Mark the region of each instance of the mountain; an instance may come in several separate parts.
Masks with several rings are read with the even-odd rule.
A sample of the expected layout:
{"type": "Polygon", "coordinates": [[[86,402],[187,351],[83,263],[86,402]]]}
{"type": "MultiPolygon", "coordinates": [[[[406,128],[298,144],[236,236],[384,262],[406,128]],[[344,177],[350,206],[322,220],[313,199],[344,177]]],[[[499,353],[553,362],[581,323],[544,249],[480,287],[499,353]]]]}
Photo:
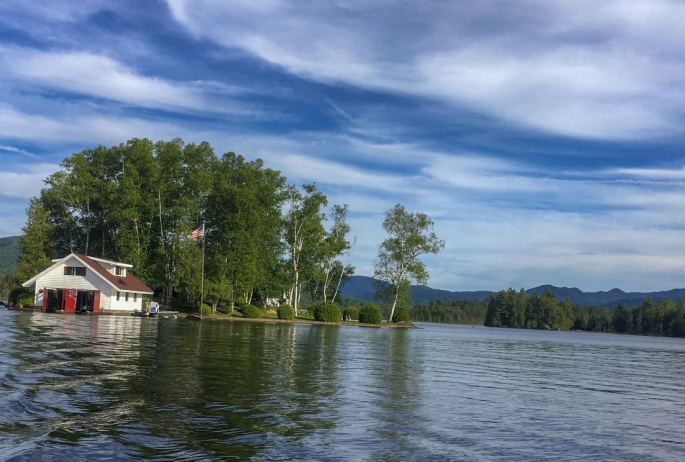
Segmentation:
{"type": "Polygon", "coordinates": [[[529,294],[535,293],[542,294],[548,288],[560,301],[568,297],[574,304],[581,305],[611,308],[617,307],[620,303],[624,303],[629,307],[644,303],[647,299],[651,299],[655,301],[666,299],[676,301],[682,298],[685,299],[685,289],[674,289],[666,291],[652,292],[625,292],[616,288],[609,291],[585,292],[577,288],[557,287],[549,285],[544,285],[525,291],[529,294]]]}
{"type": "Polygon", "coordinates": [[[16,273],[17,267],[17,262],[20,253],[19,244],[19,236],[12,236],[0,238],[0,274],[12,274],[16,273]]]}
{"type": "MultiPolygon", "coordinates": [[[[410,295],[414,303],[430,302],[436,300],[441,300],[448,299],[455,300],[459,299],[474,300],[481,301],[491,292],[485,291],[471,291],[455,292],[444,290],[431,288],[426,286],[412,285],[410,288],[410,295]]],[[[352,276],[350,280],[342,287],[341,292],[344,296],[367,301],[374,301],[374,295],[375,291],[373,285],[375,279],[365,276],[352,276]]]]}
{"type": "MultiPolygon", "coordinates": [[[[666,291],[641,293],[642,292],[625,292],[616,288],[608,291],[584,292],[578,288],[558,287],[551,285],[543,285],[526,290],[528,294],[536,293],[541,294],[549,289],[560,301],[569,298],[571,302],[578,305],[614,308],[620,303],[624,303],[630,307],[644,303],[645,300],[650,298],[656,301],[663,299],[675,300],[685,299],[685,289],[674,289],[666,291]]],[[[461,299],[481,301],[491,292],[485,291],[449,291],[422,286],[412,285],[410,289],[410,295],[414,303],[430,302],[434,300],[456,300],[461,299]]],[[[373,301],[374,297],[373,278],[365,276],[352,276],[350,280],[341,288],[342,295],[360,300],[373,301]]]]}

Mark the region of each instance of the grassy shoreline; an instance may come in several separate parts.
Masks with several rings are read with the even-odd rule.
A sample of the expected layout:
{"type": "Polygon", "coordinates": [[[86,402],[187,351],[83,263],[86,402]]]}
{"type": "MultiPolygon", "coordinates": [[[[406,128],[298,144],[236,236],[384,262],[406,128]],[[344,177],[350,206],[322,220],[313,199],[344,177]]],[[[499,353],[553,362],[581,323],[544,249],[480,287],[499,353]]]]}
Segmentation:
{"type": "Polygon", "coordinates": [[[182,319],[194,321],[229,322],[245,322],[268,323],[316,325],[329,326],[361,327],[378,328],[420,329],[419,327],[411,323],[403,324],[384,323],[378,324],[367,324],[355,322],[325,322],[309,319],[297,318],[293,320],[287,320],[270,317],[258,318],[247,318],[238,316],[226,315],[199,316],[194,314],[191,314],[182,319]]]}

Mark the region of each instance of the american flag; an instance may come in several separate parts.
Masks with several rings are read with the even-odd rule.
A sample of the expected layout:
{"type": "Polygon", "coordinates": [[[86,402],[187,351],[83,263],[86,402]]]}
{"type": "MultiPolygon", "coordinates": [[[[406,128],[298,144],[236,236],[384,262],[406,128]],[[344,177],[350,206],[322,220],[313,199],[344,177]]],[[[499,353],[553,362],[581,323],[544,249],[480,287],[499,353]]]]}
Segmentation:
{"type": "Polygon", "coordinates": [[[203,224],[192,232],[189,238],[191,240],[195,240],[199,238],[204,236],[205,229],[204,228],[204,222],[203,224]]]}

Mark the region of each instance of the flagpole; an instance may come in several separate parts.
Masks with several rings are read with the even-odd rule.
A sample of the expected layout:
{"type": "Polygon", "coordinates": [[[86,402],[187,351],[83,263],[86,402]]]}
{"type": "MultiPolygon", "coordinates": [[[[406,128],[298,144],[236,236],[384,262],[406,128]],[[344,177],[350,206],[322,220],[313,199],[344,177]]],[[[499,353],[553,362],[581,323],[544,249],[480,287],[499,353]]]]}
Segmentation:
{"type": "Polygon", "coordinates": [[[205,257],[205,253],[206,231],[205,222],[203,219],[202,231],[203,229],[202,242],[202,260],[201,283],[201,287],[200,310],[200,316],[202,316],[202,310],[204,291],[204,271],[205,263],[204,265],[205,257]]]}

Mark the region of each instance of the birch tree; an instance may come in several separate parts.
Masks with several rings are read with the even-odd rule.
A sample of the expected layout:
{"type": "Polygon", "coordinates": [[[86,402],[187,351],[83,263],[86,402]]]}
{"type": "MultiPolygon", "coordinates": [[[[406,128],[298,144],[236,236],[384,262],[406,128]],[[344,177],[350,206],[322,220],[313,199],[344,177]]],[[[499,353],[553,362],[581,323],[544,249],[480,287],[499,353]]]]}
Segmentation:
{"type": "Polygon", "coordinates": [[[347,222],[348,205],[334,205],[331,212],[333,223],[324,240],[321,262],[322,293],[324,302],[331,298],[331,301],[335,301],[340,285],[346,274],[349,278],[351,274],[347,272],[353,268],[349,265],[345,265],[338,259],[343,255],[350,250],[351,246],[347,236],[351,228],[347,222]],[[334,292],[332,297],[330,291],[334,292]]]}
{"type": "Polygon", "coordinates": [[[315,270],[316,255],[320,252],[325,235],[325,229],[323,225],[326,216],[321,210],[328,205],[326,195],[316,190],[316,184],[303,184],[304,195],[295,187],[290,188],[287,201],[288,207],[284,220],[284,236],[287,247],[289,267],[292,279],[289,299],[297,317],[299,310],[299,304],[301,296],[301,285],[315,270]]]}
{"type": "Polygon", "coordinates": [[[424,264],[418,257],[429,253],[436,254],[444,248],[444,240],[439,239],[433,231],[434,222],[425,214],[408,212],[402,204],[398,204],[387,212],[383,224],[383,228],[389,236],[382,243],[379,250],[378,259],[375,266],[374,277],[384,285],[379,290],[389,292],[392,302],[388,322],[392,322],[395,309],[403,290],[407,290],[411,281],[424,285],[428,282],[429,274],[424,264]]]}

